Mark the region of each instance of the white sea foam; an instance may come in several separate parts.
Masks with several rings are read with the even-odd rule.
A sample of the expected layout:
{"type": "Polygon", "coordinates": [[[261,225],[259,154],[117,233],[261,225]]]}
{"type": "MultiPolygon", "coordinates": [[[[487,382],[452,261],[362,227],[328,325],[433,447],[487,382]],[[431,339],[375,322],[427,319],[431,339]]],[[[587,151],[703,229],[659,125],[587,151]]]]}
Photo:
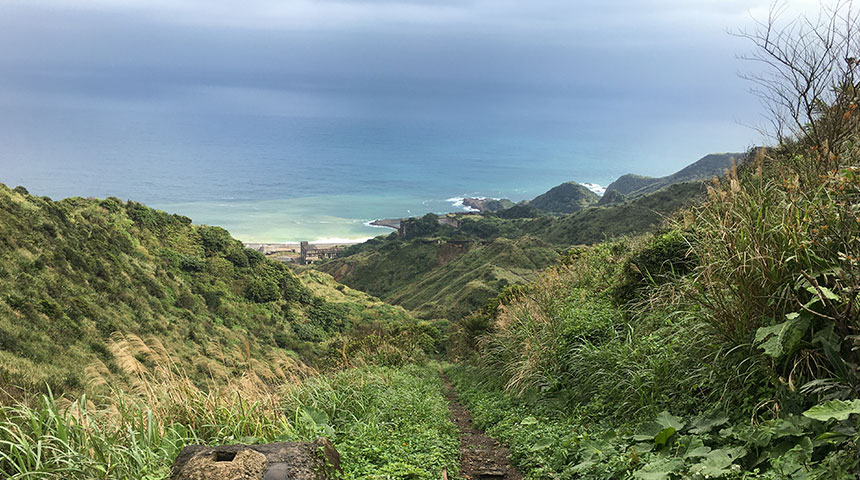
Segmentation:
{"type": "Polygon", "coordinates": [[[458,207],[464,207],[463,203],[465,199],[464,197],[454,197],[446,199],[447,202],[452,203],[453,206],[458,207]]]}
{"type": "Polygon", "coordinates": [[[391,227],[387,227],[379,225],[374,225],[371,223],[377,220],[370,220],[372,221],[368,221],[362,222],[363,225],[368,227],[385,229],[389,229],[391,227]]]}
{"type": "MultiPolygon", "coordinates": [[[[475,208],[468,206],[464,205],[465,197],[453,197],[445,200],[450,203],[455,207],[461,208],[463,211],[470,212],[479,212],[479,210],[475,208]]],[[[477,197],[468,197],[473,198],[484,200],[488,198],[486,197],[475,196],[477,197]]]]}
{"type": "Polygon", "coordinates": [[[593,192],[599,195],[603,195],[606,191],[606,187],[604,187],[598,184],[585,182],[587,183],[585,183],[581,184],[593,192]]]}
{"type": "Polygon", "coordinates": [[[323,238],[319,238],[312,241],[309,243],[316,244],[350,244],[361,243],[371,239],[372,237],[345,238],[337,237],[325,237],[323,238]]]}

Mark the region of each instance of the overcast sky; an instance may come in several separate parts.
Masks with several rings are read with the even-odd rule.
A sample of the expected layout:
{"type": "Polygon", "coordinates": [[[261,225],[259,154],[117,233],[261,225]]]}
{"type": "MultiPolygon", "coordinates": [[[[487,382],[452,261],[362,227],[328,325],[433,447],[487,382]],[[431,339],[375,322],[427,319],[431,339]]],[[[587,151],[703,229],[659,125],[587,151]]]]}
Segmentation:
{"type": "MultiPolygon", "coordinates": [[[[540,0],[155,0],[0,0],[0,106],[94,105],[100,108],[227,108],[275,114],[303,111],[310,115],[362,115],[374,110],[438,107],[443,115],[466,105],[478,111],[560,115],[554,108],[593,108],[595,101],[666,106],[670,110],[696,102],[711,115],[734,115],[744,122],[757,108],[736,73],[750,67],[734,58],[748,47],[725,31],[750,25],[750,16],[763,17],[770,2],[757,0],[631,0],[612,2],[601,0],[562,1],[540,0]]],[[[795,10],[815,8],[814,1],[791,2],[795,10]]]]}

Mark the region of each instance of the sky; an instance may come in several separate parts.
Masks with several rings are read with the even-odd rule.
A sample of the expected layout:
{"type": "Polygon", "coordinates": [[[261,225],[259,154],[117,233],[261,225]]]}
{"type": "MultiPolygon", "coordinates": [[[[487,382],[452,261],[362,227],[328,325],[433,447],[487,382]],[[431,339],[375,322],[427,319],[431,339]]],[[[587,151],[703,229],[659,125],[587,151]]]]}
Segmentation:
{"type": "MultiPolygon", "coordinates": [[[[449,115],[455,112],[544,116],[561,115],[568,109],[593,108],[595,102],[606,102],[610,115],[623,115],[624,109],[663,109],[688,113],[690,103],[700,104],[709,115],[733,116],[746,123],[759,111],[736,73],[750,67],[734,58],[748,47],[744,42],[727,34],[727,30],[749,26],[751,16],[762,18],[769,1],[697,0],[554,1],[550,0],[275,0],[0,0],[0,106],[96,106],[100,108],[181,109],[243,109],[263,114],[352,115],[449,115]]],[[[794,11],[814,8],[816,4],[808,0],[789,4],[794,11]]]]}

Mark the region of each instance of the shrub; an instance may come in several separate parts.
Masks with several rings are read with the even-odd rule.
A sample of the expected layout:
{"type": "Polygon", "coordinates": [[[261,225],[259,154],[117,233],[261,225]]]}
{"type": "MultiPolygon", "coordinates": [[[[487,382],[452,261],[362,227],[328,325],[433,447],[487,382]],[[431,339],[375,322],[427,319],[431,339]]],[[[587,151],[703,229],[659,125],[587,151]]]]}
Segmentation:
{"type": "Polygon", "coordinates": [[[612,290],[613,299],[621,305],[635,299],[638,291],[649,286],[656,286],[676,279],[691,272],[696,263],[695,259],[691,254],[691,249],[688,238],[680,231],[676,229],[655,236],[641,249],[632,254],[625,263],[619,280],[612,290]]]}
{"type": "Polygon", "coordinates": [[[234,240],[226,230],[220,227],[214,226],[202,226],[197,229],[201,239],[206,255],[212,255],[226,252],[229,246],[233,244],[234,240]]]}
{"type": "Polygon", "coordinates": [[[326,332],[319,326],[309,323],[297,323],[292,325],[293,330],[298,338],[303,341],[310,342],[320,342],[327,338],[326,332]]]}
{"type": "Polygon", "coordinates": [[[188,292],[182,292],[176,300],[176,306],[183,309],[189,310],[193,310],[197,302],[195,296],[188,292]]]}
{"type": "Polygon", "coordinates": [[[280,293],[276,283],[266,278],[260,278],[249,281],[245,289],[245,297],[254,302],[261,303],[271,302],[280,299],[280,293]]]}
{"type": "Polygon", "coordinates": [[[265,256],[261,253],[251,249],[244,248],[243,251],[246,257],[248,265],[253,268],[260,264],[265,260],[265,256]]]}
{"type": "Polygon", "coordinates": [[[212,312],[217,312],[221,305],[222,292],[216,291],[207,291],[203,293],[203,298],[206,305],[208,309],[212,312]]]}
{"type": "Polygon", "coordinates": [[[107,210],[112,213],[116,213],[120,212],[123,208],[124,204],[121,200],[115,197],[108,197],[100,202],[99,205],[107,210]]]}
{"type": "Polygon", "coordinates": [[[346,310],[344,306],[318,299],[311,307],[308,311],[309,318],[312,324],[329,333],[337,331],[341,332],[347,330],[349,326],[346,310]]]}
{"type": "Polygon", "coordinates": [[[241,268],[245,268],[250,265],[249,258],[244,249],[236,247],[228,250],[225,256],[225,258],[231,262],[235,267],[241,268]]]}
{"type": "Polygon", "coordinates": [[[206,265],[206,259],[197,256],[181,254],[179,257],[179,266],[183,271],[190,272],[201,272],[205,269],[206,265]]]}

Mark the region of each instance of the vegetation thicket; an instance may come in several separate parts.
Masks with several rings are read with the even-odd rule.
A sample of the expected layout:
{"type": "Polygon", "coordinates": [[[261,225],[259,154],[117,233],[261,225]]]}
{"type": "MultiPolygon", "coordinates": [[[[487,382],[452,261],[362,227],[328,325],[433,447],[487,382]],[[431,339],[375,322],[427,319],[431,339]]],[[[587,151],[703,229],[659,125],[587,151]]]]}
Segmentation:
{"type": "Polygon", "coordinates": [[[401,308],[388,306],[364,294],[345,295],[338,291],[337,301],[328,301],[324,292],[312,293],[287,266],[246,248],[221,228],[192,225],[190,219],[154,210],[134,202],[73,198],[57,201],[30,195],[22,188],[0,187],[0,381],[4,393],[18,397],[29,392],[83,391],[88,381],[81,365],[97,364],[102,374],[125,376],[116,359],[120,347],[116,339],[125,334],[157,338],[175,360],[198,371],[193,378],[220,381],[241,372],[236,365],[251,365],[264,378],[274,377],[265,359],[284,352],[295,362],[313,362],[317,367],[329,363],[329,353],[358,330],[362,339],[371,331],[386,337],[408,331],[418,342],[435,328],[418,322],[401,308]]]}
{"type": "Polygon", "coordinates": [[[189,218],[154,210],[134,202],[73,198],[57,202],[0,185],[0,395],[0,470],[2,478],[163,479],[180,448],[191,443],[254,443],[281,440],[308,440],[325,433],[342,453],[347,478],[435,477],[444,466],[456,472],[456,433],[448,415],[437,368],[409,366],[439,348],[448,324],[418,321],[404,310],[337,283],[325,273],[308,271],[296,275],[285,265],[246,248],[221,228],[192,225],[189,218]]]}
{"type": "Polygon", "coordinates": [[[847,3],[823,15],[826,28],[813,21],[789,24],[805,34],[797,44],[787,46],[788,37],[773,34],[764,55],[801,45],[808,50],[792,64],[812,76],[842,72],[830,84],[829,97],[817,99],[796,137],[783,138],[776,148],[754,150],[752,159],[709,185],[705,202],[678,214],[661,232],[574,249],[561,262],[529,285],[509,288],[484,308],[456,325],[448,351],[464,361],[449,371],[478,423],[513,448],[515,459],[531,478],[737,478],[808,479],[856,478],[860,473],[860,386],[858,366],[860,341],[860,163],[857,84],[854,78],[857,24],[847,3]],[[831,67],[808,72],[800,58],[834,62],[831,67]],[[817,41],[826,52],[832,48],[849,55],[818,57],[817,41]]]}
{"type": "Polygon", "coordinates": [[[409,478],[435,480],[444,467],[456,475],[458,454],[456,428],[447,416],[448,410],[437,368],[413,365],[358,367],[273,386],[246,375],[209,391],[197,388],[182,369],[169,362],[141,372],[132,384],[133,392],[114,391],[99,407],[87,395],[72,401],[47,394],[37,403],[30,405],[22,403],[0,407],[0,471],[6,479],[167,479],[170,466],[183,446],[194,444],[249,444],[279,441],[312,441],[321,435],[331,439],[340,453],[346,479],[370,479],[409,478]]]}

